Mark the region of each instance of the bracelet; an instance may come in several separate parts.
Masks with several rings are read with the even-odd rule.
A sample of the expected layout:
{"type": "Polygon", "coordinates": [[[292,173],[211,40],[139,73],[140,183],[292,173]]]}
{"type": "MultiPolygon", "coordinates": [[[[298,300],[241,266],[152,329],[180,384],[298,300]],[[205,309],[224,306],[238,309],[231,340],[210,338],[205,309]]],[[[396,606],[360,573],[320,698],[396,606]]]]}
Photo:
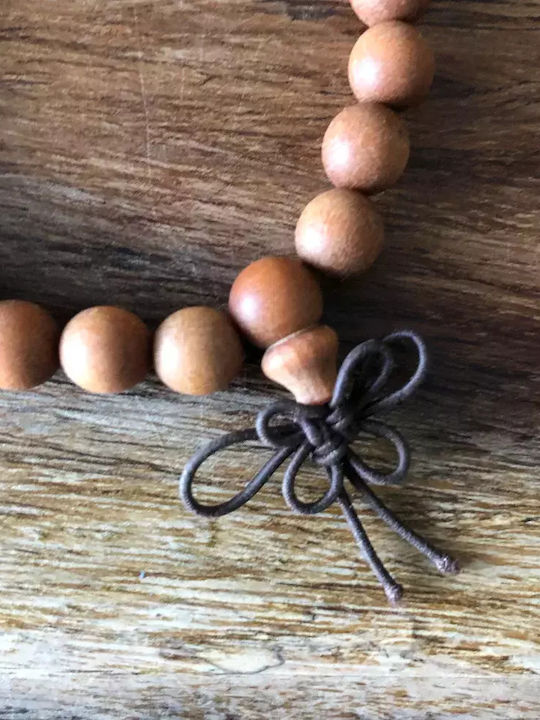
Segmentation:
{"type": "Polygon", "coordinates": [[[0,301],[0,390],[30,389],[48,380],[60,365],[70,380],[91,393],[116,393],[128,390],[144,379],[152,364],[159,379],[174,392],[201,396],[225,389],[240,371],[244,357],[242,337],[263,350],[262,373],[291,392],[295,400],[283,399],[258,412],[254,427],[234,432],[211,442],[193,455],[180,477],[180,496],[188,510],[207,517],[217,517],[233,512],[249,501],[287,460],[282,489],[284,499],[293,512],[312,515],[338,503],[360,549],[392,603],[401,597],[402,589],[382,563],[363,528],[344,483],[346,477],[368,505],[397,534],[425,555],[443,573],[457,573],[457,562],[404,525],[375,494],[370,486],[403,484],[409,468],[410,452],[403,436],[379,417],[410,397],[425,377],[428,358],[423,340],[410,330],[396,332],[380,340],[367,340],[353,349],[337,369],[338,339],[333,329],[320,323],[323,312],[323,297],[313,269],[341,279],[367,270],[377,258],[383,246],[384,224],[368,196],[396,184],[410,157],[408,132],[397,111],[419,103],[430,90],[435,68],[433,52],[416,28],[407,22],[418,18],[430,0],[350,0],[352,9],[367,27],[352,49],[348,67],[349,81],[357,102],[343,109],[330,123],[322,141],[322,164],[333,187],[310,200],[297,221],[295,236],[296,257],[265,256],[241,270],[230,290],[229,313],[203,306],[182,308],[165,319],[153,336],[140,318],[122,308],[107,306],[88,308],[71,319],[61,333],[50,313],[34,303],[17,300],[0,301]],[[218,505],[202,505],[192,494],[197,471],[208,457],[234,444],[256,440],[275,453],[237,495],[218,505]],[[383,438],[397,452],[397,465],[388,473],[369,466],[352,444],[358,437],[383,438]],[[329,489],[316,501],[304,502],[297,495],[295,485],[300,468],[309,461],[325,470],[329,489]],[[412,350],[417,363],[405,382],[399,373],[402,350],[412,350]]]}

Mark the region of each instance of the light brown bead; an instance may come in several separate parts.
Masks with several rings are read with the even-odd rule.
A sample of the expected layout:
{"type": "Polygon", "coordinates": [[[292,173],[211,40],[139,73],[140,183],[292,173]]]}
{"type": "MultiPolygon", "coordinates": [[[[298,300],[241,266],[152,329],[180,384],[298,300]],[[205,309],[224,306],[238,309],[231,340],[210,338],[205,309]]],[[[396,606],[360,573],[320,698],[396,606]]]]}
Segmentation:
{"type": "Polygon", "coordinates": [[[298,255],[306,262],[328,273],[342,277],[365,271],[376,259],[382,248],[384,233],[383,221],[370,200],[357,191],[342,189],[332,189],[317,196],[305,207],[296,225],[295,242],[298,255]]]}
{"type": "Polygon", "coordinates": [[[304,404],[324,404],[331,399],[337,375],[338,337],[334,330],[326,326],[319,326],[293,334],[269,347],[263,356],[262,367],[264,373],[267,377],[290,390],[297,402],[304,404]]]}
{"type": "Polygon", "coordinates": [[[182,393],[192,395],[204,395],[225,389],[233,378],[240,372],[243,360],[243,349],[239,336],[227,314],[209,307],[198,306],[185,308],[174,313],[165,319],[156,332],[154,343],[154,362],[156,373],[163,383],[173,390],[182,393]]]}
{"type": "Polygon", "coordinates": [[[8,300],[0,302],[0,389],[11,390],[22,390],[34,387],[44,382],[52,376],[58,367],[58,345],[59,331],[56,323],[49,313],[36,304],[19,300],[8,300]]]}
{"type": "Polygon", "coordinates": [[[235,280],[231,289],[229,300],[229,307],[231,314],[241,329],[253,343],[261,347],[266,347],[286,336],[315,324],[322,316],[323,302],[320,287],[311,272],[296,258],[268,256],[254,262],[241,271],[235,280]]]}
{"type": "Polygon", "coordinates": [[[379,23],[391,20],[404,20],[411,21],[417,19],[429,5],[430,0],[350,0],[351,5],[358,18],[365,24],[369,26],[379,23]]]}
{"type": "Polygon", "coordinates": [[[344,108],[331,122],[324,136],[322,147],[322,160],[327,176],[336,187],[359,189],[369,193],[377,192],[394,185],[405,169],[409,155],[409,139],[405,125],[395,113],[384,105],[373,103],[363,103],[344,108]]]}
{"type": "Polygon", "coordinates": [[[83,311],[72,318],[63,331],[60,343],[60,357],[63,370],[72,381],[87,391],[95,393],[117,393],[129,389],[144,379],[149,368],[150,352],[150,333],[145,324],[134,314],[121,308],[108,306],[97,306],[83,311]]]}
{"type": "Polygon", "coordinates": [[[435,68],[434,52],[416,28],[406,23],[398,21],[391,21],[375,25],[364,32],[354,46],[350,56],[348,69],[350,86],[359,102],[379,102],[402,108],[418,103],[427,95],[432,84],[435,68]]]}

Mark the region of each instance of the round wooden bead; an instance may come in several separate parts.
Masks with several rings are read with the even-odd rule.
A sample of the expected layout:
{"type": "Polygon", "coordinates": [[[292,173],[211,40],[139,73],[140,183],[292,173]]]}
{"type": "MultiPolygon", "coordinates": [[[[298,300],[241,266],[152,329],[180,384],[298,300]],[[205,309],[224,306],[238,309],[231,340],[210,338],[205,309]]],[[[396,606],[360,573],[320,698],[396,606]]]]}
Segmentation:
{"type": "Polygon", "coordinates": [[[405,169],[409,155],[409,143],[408,134],[404,124],[394,112],[385,106],[377,103],[362,103],[344,108],[331,122],[324,136],[322,147],[322,160],[327,176],[335,186],[363,190],[370,193],[381,191],[393,185],[399,178],[405,169]]]}
{"type": "Polygon", "coordinates": [[[73,382],[89,392],[98,393],[115,393],[127,390],[143,380],[149,368],[150,352],[150,333],[145,324],[134,314],[121,308],[108,306],[97,306],[83,311],[72,318],[63,331],[60,343],[60,359],[63,370],[73,382]]]}
{"type": "Polygon", "coordinates": [[[358,18],[365,24],[369,26],[386,21],[393,20],[405,20],[409,21],[417,19],[427,7],[429,4],[430,0],[350,0],[351,5],[358,18]]]}
{"type": "Polygon", "coordinates": [[[311,272],[297,258],[267,256],[251,264],[239,273],[232,286],[229,299],[229,307],[231,314],[241,329],[253,343],[261,347],[266,347],[286,336],[317,323],[322,314],[323,302],[320,287],[311,272]]]}
{"type": "Polygon", "coordinates": [[[398,21],[391,21],[375,25],[364,32],[355,44],[350,56],[348,69],[350,86],[359,102],[379,102],[402,108],[419,102],[426,96],[432,83],[435,69],[435,63],[433,51],[416,28],[406,23],[398,21]]]}
{"type": "Polygon", "coordinates": [[[319,326],[311,329],[301,331],[285,338],[268,348],[263,356],[262,368],[265,376],[290,390],[299,404],[323,404],[331,400],[337,375],[337,362],[338,342],[337,333],[327,326],[319,326]]]}
{"type": "Polygon", "coordinates": [[[233,378],[239,374],[243,360],[243,349],[239,336],[227,314],[209,307],[198,306],[185,308],[174,313],[164,320],[156,332],[154,343],[154,362],[156,373],[163,383],[173,390],[182,393],[192,395],[203,395],[225,389],[233,378]]]}
{"type": "Polygon", "coordinates": [[[317,196],[306,206],[299,219],[296,227],[295,240],[298,255],[306,262],[330,274],[345,276],[364,271],[374,262],[382,248],[384,234],[383,221],[370,200],[360,193],[352,190],[342,189],[332,189],[317,196]]]}
{"type": "Polygon", "coordinates": [[[13,390],[22,390],[34,387],[44,382],[52,376],[58,367],[58,343],[59,331],[56,323],[49,313],[39,306],[30,302],[18,300],[7,300],[0,302],[0,389],[13,390]]]}

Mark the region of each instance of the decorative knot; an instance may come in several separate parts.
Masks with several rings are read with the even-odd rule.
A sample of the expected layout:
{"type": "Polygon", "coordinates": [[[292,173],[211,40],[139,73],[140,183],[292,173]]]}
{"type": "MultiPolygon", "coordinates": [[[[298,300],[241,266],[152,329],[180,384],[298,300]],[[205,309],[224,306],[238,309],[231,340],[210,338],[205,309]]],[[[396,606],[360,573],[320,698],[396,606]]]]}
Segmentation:
{"type": "Polygon", "coordinates": [[[457,563],[404,525],[373,492],[369,485],[400,485],[405,479],[409,468],[410,452],[407,443],[399,431],[380,419],[380,415],[394,408],[412,395],[425,376],[427,365],[426,347],[420,337],[411,331],[400,331],[385,337],[382,341],[369,340],[357,346],[348,354],[340,368],[331,401],[327,405],[309,406],[286,400],[276,402],[258,412],[254,428],[232,432],[210,443],[191,457],[180,479],[180,495],[187,508],[204,517],[218,517],[233,512],[248,502],[266,483],[286,460],[291,459],[283,475],[282,494],[289,507],[295,512],[307,515],[319,514],[337,501],[340,506],[361,551],[382,585],[390,601],[395,603],[402,596],[402,588],[389,573],[376,553],[353,507],[344,483],[346,477],[369,506],[391,529],[430,559],[442,573],[454,573],[458,571],[457,563]],[[273,448],[275,452],[241,491],[225,502],[215,505],[202,505],[193,497],[192,486],[197,470],[212,455],[232,445],[258,439],[264,446],[273,448]],[[397,456],[396,464],[390,472],[383,472],[369,465],[352,445],[356,440],[367,436],[384,439],[393,446],[397,456]],[[328,479],[328,488],[316,501],[304,502],[297,496],[296,483],[298,473],[307,460],[325,469],[328,479]],[[400,382],[396,376],[397,364],[395,352],[398,346],[409,344],[416,349],[416,367],[406,380],[400,382]]]}

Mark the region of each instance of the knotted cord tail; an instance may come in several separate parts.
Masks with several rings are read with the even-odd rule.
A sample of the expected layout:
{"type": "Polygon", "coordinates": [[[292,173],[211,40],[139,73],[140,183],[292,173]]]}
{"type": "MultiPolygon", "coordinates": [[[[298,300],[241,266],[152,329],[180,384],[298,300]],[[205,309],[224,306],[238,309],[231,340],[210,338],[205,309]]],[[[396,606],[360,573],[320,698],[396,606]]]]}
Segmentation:
{"type": "Polygon", "coordinates": [[[424,538],[407,527],[377,496],[360,477],[350,463],[346,463],[345,474],[362,496],[365,501],[387,525],[400,537],[429,559],[442,574],[455,574],[459,572],[459,564],[449,555],[439,550],[427,542],[424,538]]]}
{"type": "Polygon", "coordinates": [[[401,585],[397,583],[388,571],[387,571],[372,545],[352,505],[350,498],[344,489],[338,498],[338,502],[346,519],[357,544],[364,558],[380,582],[389,601],[393,604],[397,603],[401,598],[403,594],[403,589],[401,585]]]}

